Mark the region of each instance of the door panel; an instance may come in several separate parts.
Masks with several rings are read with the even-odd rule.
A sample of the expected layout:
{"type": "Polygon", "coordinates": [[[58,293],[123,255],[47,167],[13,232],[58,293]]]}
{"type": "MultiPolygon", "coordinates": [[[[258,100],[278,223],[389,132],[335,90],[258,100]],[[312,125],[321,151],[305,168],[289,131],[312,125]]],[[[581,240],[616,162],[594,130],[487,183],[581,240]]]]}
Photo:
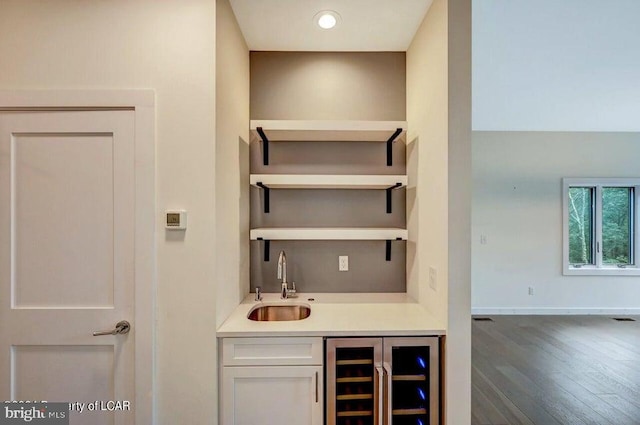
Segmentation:
{"type": "Polygon", "coordinates": [[[14,241],[14,307],[52,307],[90,306],[113,307],[114,238],[113,205],[113,136],[109,134],[26,134],[14,136],[12,141],[14,241]]]}
{"type": "MultiPolygon", "coordinates": [[[[16,400],[51,400],[51,394],[55,394],[57,400],[71,400],[87,404],[99,400],[114,400],[115,395],[112,371],[114,359],[114,350],[110,346],[90,345],[82,346],[60,345],[15,346],[12,351],[13,391],[16,400]],[[66,381],[74,383],[74,385],[61,385],[60,379],[62,375],[66,381]]],[[[114,413],[103,411],[90,411],[86,409],[82,413],[72,412],[71,423],[99,425],[114,424],[114,413]]]]}
{"type": "Polygon", "coordinates": [[[114,396],[113,385],[113,379],[110,374],[114,358],[113,350],[107,346],[85,345],[87,346],[51,345],[31,346],[25,345],[15,347],[12,351],[12,360],[14,376],[13,385],[13,390],[18,400],[30,400],[32,396],[37,400],[47,400],[47,396],[53,392],[67,400],[78,400],[89,401],[86,397],[87,393],[101,396],[103,400],[110,400],[114,396]],[[73,387],[61,388],[60,383],[57,379],[61,373],[69,380],[78,383],[73,387]],[[91,370],[92,380],[82,379],[87,372],[91,370]]]}
{"type": "MultiPolygon", "coordinates": [[[[135,169],[134,153],[135,131],[134,111],[101,111],[0,112],[0,377],[0,400],[40,400],[73,402],[134,399],[134,303],[135,169]],[[112,329],[119,320],[130,320],[133,329],[126,335],[92,337],[92,331],[112,329]]],[[[71,424],[133,424],[133,414],[93,413],[93,417],[86,413],[71,415],[71,424]]]]}

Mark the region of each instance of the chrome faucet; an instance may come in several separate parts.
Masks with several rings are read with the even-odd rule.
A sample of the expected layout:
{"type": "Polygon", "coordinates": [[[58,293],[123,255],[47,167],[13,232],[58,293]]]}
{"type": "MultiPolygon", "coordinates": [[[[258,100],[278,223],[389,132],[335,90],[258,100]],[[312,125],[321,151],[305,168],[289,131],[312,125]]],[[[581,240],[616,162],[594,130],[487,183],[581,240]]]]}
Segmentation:
{"type": "Polygon", "coordinates": [[[282,250],[279,255],[277,267],[277,278],[282,280],[281,283],[281,299],[285,299],[295,297],[297,296],[296,293],[295,283],[292,283],[292,289],[288,289],[287,275],[286,253],[282,250]]]}
{"type": "Polygon", "coordinates": [[[278,279],[282,279],[282,284],[286,286],[287,282],[287,272],[286,255],[284,251],[282,250],[279,254],[278,262],[277,267],[277,277],[278,279]]]}

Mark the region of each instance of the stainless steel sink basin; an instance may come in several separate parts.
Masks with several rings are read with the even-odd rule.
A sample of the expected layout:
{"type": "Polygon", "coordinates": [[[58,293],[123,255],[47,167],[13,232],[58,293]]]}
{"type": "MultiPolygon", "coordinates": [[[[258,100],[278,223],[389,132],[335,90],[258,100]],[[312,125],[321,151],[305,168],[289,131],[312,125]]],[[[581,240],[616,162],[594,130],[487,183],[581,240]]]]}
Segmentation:
{"type": "Polygon", "coordinates": [[[301,320],[309,317],[311,310],[310,306],[305,304],[284,304],[282,305],[276,304],[274,305],[257,305],[248,314],[248,319],[255,321],[292,321],[301,320]]]}

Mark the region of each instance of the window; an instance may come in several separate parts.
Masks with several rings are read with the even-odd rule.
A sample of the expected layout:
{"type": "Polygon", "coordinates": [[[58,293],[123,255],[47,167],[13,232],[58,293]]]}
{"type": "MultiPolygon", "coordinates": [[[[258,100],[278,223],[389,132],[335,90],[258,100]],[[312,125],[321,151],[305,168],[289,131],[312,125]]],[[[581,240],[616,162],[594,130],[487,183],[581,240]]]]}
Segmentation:
{"type": "Polygon", "coordinates": [[[563,179],[564,255],[564,274],[573,274],[594,275],[598,274],[619,275],[640,275],[640,256],[637,249],[640,245],[640,236],[636,230],[639,224],[640,179],[598,179],[594,178],[576,179],[563,179]]]}

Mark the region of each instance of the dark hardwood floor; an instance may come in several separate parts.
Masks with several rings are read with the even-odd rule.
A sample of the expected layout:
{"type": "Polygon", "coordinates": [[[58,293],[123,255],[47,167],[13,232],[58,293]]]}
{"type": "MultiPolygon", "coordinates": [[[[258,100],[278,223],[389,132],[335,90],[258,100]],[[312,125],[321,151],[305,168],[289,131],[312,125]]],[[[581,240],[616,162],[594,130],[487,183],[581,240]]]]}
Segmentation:
{"type": "Polygon", "coordinates": [[[640,316],[631,316],[635,322],[617,322],[610,316],[490,316],[493,322],[473,321],[472,330],[472,425],[574,425],[640,425],[640,316]]]}

